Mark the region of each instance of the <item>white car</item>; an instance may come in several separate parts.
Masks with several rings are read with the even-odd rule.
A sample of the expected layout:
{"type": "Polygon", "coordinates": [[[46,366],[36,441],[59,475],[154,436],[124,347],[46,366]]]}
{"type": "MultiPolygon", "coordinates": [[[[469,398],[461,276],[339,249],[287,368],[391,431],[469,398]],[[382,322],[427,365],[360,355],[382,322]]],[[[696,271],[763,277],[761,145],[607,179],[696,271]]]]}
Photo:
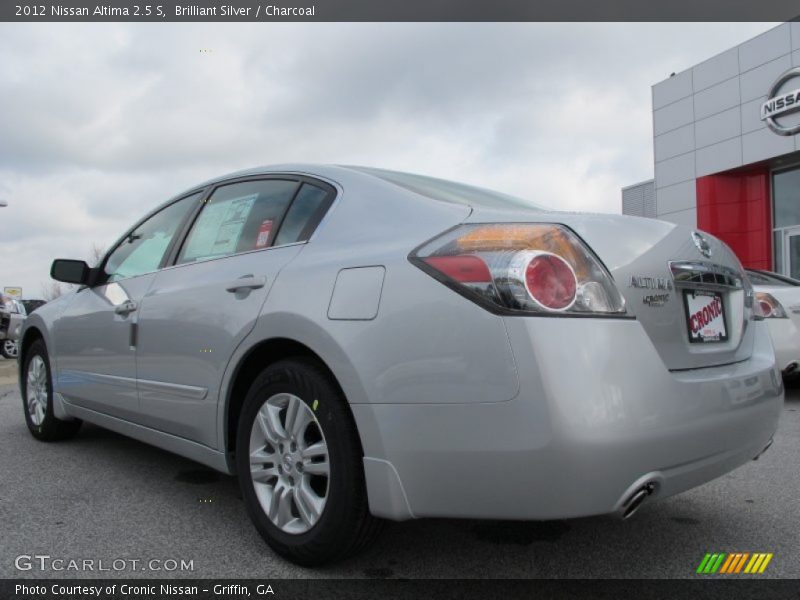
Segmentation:
{"type": "Polygon", "coordinates": [[[753,286],[757,303],[768,325],[772,338],[776,356],[776,361],[784,376],[800,374],[800,281],[768,271],[747,269],[747,274],[753,286]]]}

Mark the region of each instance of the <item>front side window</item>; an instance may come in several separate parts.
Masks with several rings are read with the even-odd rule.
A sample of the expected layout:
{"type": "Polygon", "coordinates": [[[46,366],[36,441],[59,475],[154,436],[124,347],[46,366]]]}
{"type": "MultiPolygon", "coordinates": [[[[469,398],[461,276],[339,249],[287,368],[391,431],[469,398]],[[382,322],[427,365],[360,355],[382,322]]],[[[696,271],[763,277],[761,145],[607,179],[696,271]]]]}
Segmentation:
{"type": "Polygon", "coordinates": [[[178,263],[196,262],[264,248],[271,246],[281,220],[299,185],[297,181],[271,179],[228,184],[217,188],[211,196],[194,223],[179,255],[178,263]]]}
{"type": "Polygon", "coordinates": [[[103,270],[107,276],[107,281],[111,282],[155,271],[159,268],[170,244],[189,212],[201,197],[202,191],[184,198],[166,207],[142,223],[125,238],[108,257],[103,270]]]}

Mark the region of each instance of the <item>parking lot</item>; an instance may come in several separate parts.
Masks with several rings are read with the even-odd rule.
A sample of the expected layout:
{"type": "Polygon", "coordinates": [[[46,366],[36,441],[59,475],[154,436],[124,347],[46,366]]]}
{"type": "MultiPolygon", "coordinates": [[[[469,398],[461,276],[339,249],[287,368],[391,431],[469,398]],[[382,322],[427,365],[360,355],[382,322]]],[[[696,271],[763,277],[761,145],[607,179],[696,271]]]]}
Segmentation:
{"type": "MultiPolygon", "coordinates": [[[[0,577],[41,577],[43,573],[15,569],[16,556],[42,554],[69,560],[164,559],[192,561],[193,571],[174,571],[170,576],[271,578],[300,577],[454,578],[459,577],[529,578],[691,577],[706,552],[770,552],[775,554],[763,577],[800,577],[800,549],[796,541],[800,527],[798,458],[800,454],[800,391],[790,390],[774,446],[760,460],[693,491],[645,506],[635,517],[623,523],[608,517],[541,523],[429,520],[389,524],[378,542],[363,555],[324,570],[310,571],[276,558],[255,532],[245,513],[235,478],[220,475],[193,462],[87,424],[76,439],[58,444],[37,443],[27,432],[15,383],[15,362],[0,360],[0,556],[0,577]]],[[[94,576],[166,576],[164,572],[123,571],[98,573],[94,576]]],[[[47,577],[93,576],[91,572],[47,571],[47,577]]]]}

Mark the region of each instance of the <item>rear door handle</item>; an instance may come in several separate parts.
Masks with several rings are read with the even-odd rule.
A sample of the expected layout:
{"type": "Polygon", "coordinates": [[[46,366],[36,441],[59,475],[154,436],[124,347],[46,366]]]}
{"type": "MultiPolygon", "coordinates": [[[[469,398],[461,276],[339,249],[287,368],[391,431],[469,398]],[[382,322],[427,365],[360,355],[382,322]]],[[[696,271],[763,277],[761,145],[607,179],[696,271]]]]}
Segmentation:
{"type": "Polygon", "coordinates": [[[119,305],[115,306],[114,312],[119,315],[126,316],[138,309],[137,303],[131,300],[127,300],[119,305]]]}
{"type": "Polygon", "coordinates": [[[226,287],[226,291],[232,293],[237,293],[246,290],[253,290],[263,288],[266,284],[267,280],[265,276],[246,275],[229,283],[226,287]]]}

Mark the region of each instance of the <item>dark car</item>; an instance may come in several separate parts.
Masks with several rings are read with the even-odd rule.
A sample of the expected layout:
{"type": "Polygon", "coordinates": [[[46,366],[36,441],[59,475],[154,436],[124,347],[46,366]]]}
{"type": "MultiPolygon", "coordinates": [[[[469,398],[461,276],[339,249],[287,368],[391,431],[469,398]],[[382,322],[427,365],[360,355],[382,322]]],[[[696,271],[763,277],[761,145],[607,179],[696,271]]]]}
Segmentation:
{"type": "Polygon", "coordinates": [[[46,300],[36,299],[30,299],[26,300],[20,300],[25,309],[28,315],[48,302],[46,300]]]}

